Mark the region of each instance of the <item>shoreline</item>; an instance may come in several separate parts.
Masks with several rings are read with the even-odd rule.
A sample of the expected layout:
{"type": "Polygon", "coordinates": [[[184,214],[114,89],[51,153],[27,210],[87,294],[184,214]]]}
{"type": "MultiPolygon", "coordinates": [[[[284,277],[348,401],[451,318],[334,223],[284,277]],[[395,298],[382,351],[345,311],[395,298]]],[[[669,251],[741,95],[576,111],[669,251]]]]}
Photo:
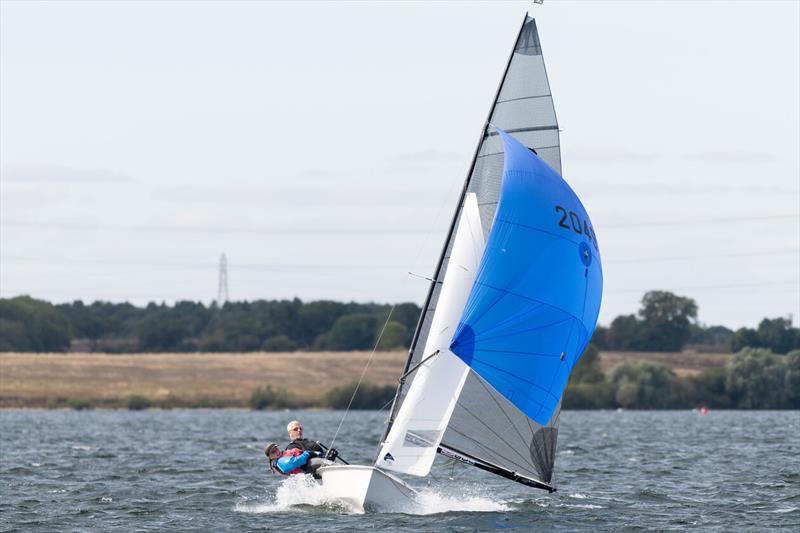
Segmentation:
{"type": "Polygon", "coordinates": [[[161,408],[248,408],[254,393],[269,387],[276,401],[290,402],[299,407],[319,405],[325,394],[358,379],[366,364],[370,363],[363,383],[375,386],[395,385],[406,358],[406,352],[389,352],[359,352],[199,353],[129,354],[73,353],[54,354],[0,353],[0,408],[18,408],[22,407],[83,409],[90,408],[128,409],[161,408]]]}
{"type": "MultiPolygon", "coordinates": [[[[201,409],[249,410],[255,392],[268,386],[273,403],[261,404],[274,410],[293,409],[323,410],[328,408],[322,403],[327,393],[357,381],[368,360],[370,364],[362,384],[375,387],[395,387],[407,357],[406,351],[376,352],[355,352],[148,353],[120,354],[67,352],[46,354],[10,352],[0,353],[0,409],[84,410],[201,409]]],[[[694,375],[708,368],[723,366],[730,356],[726,354],[615,352],[600,352],[600,367],[606,375],[612,366],[623,360],[638,359],[667,364],[679,376],[694,375]]]]}

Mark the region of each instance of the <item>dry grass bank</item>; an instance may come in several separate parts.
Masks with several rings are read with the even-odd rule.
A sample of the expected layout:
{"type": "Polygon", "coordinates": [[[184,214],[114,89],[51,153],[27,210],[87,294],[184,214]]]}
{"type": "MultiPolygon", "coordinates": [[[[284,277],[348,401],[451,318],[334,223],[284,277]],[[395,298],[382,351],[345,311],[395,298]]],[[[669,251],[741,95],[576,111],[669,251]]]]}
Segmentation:
{"type": "MultiPolygon", "coordinates": [[[[88,400],[93,406],[118,407],[125,405],[129,395],[141,395],[160,405],[175,406],[246,407],[251,394],[256,388],[267,385],[286,389],[298,399],[313,401],[334,386],[341,385],[359,377],[369,357],[369,352],[297,352],[293,353],[233,353],[211,354],[203,353],[183,354],[173,353],[116,355],[79,353],[53,354],[0,353],[0,407],[65,407],[70,400],[88,400]]],[[[364,380],[375,385],[396,384],[406,358],[406,352],[376,352],[364,380]]]]}
{"type": "MultiPolygon", "coordinates": [[[[130,395],[142,395],[157,405],[176,407],[247,407],[251,394],[256,388],[268,385],[278,389],[285,388],[296,398],[312,404],[331,388],[357,379],[369,357],[369,352],[296,352],[292,353],[202,353],[186,354],[174,353],[117,355],[81,353],[51,354],[0,353],[0,407],[67,407],[71,401],[82,400],[95,407],[125,407],[130,395]]],[[[696,374],[705,369],[724,365],[730,355],[720,354],[619,352],[601,352],[601,369],[606,373],[622,360],[638,359],[665,364],[682,377],[696,374]]],[[[376,385],[396,384],[406,357],[406,352],[376,352],[364,381],[376,385]]]]}
{"type": "Polygon", "coordinates": [[[600,365],[603,372],[608,374],[614,366],[624,360],[642,360],[662,364],[669,367],[680,377],[686,377],[696,375],[706,369],[724,366],[731,354],[709,353],[673,352],[600,352],[600,365]]]}

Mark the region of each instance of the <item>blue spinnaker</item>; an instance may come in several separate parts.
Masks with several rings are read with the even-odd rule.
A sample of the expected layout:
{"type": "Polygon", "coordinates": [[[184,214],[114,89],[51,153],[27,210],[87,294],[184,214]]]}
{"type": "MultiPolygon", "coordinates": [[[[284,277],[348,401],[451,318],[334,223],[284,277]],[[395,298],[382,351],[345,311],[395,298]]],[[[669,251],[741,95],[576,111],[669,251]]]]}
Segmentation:
{"type": "Polygon", "coordinates": [[[477,275],[450,349],[488,383],[529,417],[544,426],[548,423],[556,410],[571,371],[588,343],[596,325],[602,294],[602,271],[599,248],[592,224],[581,202],[563,178],[531,151],[499,128],[505,154],[503,178],[499,203],[477,275]]]}

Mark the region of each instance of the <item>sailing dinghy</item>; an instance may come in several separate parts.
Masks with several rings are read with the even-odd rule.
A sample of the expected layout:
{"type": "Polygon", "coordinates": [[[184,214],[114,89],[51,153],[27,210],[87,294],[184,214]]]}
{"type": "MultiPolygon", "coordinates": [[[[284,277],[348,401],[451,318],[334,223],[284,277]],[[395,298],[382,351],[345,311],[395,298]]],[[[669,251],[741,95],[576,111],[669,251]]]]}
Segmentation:
{"type": "Polygon", "coordinates": [[[437,454],[535,488],[554,491],[553,473],[561,398],[571,371],[591,338],[598,317],[602,291],[602,272],[598,242],[590,219],[578,197],[560,175],[559,133],[535,21],[526,15],[479,143],[433,278],[374,465],[368,466],[328,466],[318,470],[328,494],[360,509],[398,511],[414,506],[417,492],[388,471],[426,477],[437,454]]]}

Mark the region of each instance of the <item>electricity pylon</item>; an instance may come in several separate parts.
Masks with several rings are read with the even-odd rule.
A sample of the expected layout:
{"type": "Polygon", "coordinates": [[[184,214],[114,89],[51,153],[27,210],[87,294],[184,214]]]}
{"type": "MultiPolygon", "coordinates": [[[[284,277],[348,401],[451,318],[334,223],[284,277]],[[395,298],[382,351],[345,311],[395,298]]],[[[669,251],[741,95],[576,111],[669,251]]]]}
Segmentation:
{"type": "Polygon", "coordinates": [[[227,262],[226,255],[223,253],[220,258],[219,269],[219,277],[218,288],[217,305],[221,307],[229,298],[228,281],[227,262]]]}

